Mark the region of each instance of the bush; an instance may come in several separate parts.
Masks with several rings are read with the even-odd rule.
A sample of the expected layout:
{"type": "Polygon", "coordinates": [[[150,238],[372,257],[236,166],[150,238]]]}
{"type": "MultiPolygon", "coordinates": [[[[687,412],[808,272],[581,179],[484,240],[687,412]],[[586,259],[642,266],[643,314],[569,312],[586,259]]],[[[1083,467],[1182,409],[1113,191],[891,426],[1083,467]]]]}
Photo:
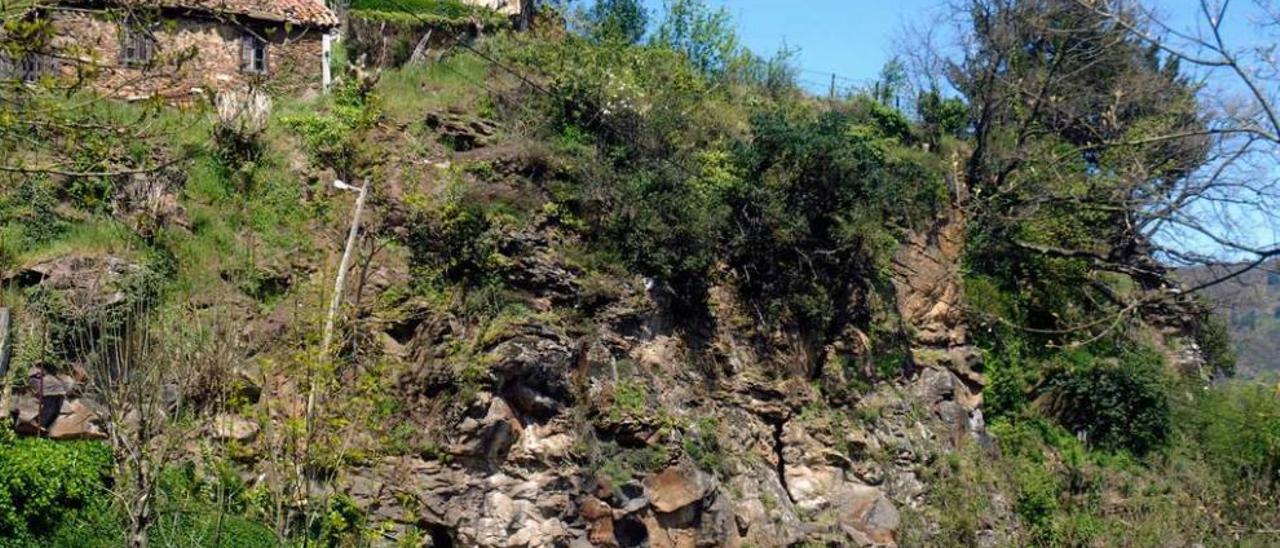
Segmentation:
{"type": "Polygon", "coordinates": [[[882,282],[897,241],[890,225],[907,226],[931,216],[945,190],[941,177],[929,161],[903,148],[905,119],[868,101],[858,101],[849,109],[832,112],[768,110],[752,118],[752,142],[738,149],[742,184],[730,186],[727,191],[734,229],[728,237],[728,261],[738,275],[741,295],[760,304],[771,316],[784,317],[825,334],[833,325],[851,320],[853,297],[866,292],[871,284],[882,282]]]}
{"type": "Polygon", "coordinates": [[[717,187],[733,162],[722,143],[732,120],[710,115],[722,106],[723,96],[713,91],[701,73],[679,54],[664,48],[627,46],[618,42],[599,43],[571,36],[562,41],[499,44],[503,56],[533,72],[546,73],[545,94],[526,89],[524,95],[502,103],[537,105],[532,123],[548,140],[559,141],[572,182],[554,190],[561,207],[584,222],[584,236],[637,272],[654,278],[675,289],[680,304],[700,304],[726,214],[717,187]]]}
{"type": "Polygon", "coordinates": [[[421,279],[430,280],[438,278],[470,287],[483,287],[500,280],[504,269],[505,259],[498,251],[499,236],[490,215],[480,204],[468,199],[455,189],[440,204],[418,199],[411,204],[407,244],[411,254],[411,261],[421,279]]]}
{"type": "Polygon", "coordinates": [[[381,100],[372,90],[373,82],[363,79],[357,74],[349,74],[335,85],[331,94],[332,102],[326,111],[295,115],[281,118],[282,124],[300,136],[304,148],[317,166],[334,170],[340,178],[354,182],[369,159],[377,156],[369,150],[372,144],[366,137],[368,130],[372,128],[381,115],[381,100]]]}
{"type": "Polygon", "coordinates": [[[1091,445],[1110,450],[1126,450],[1140,456],[1165,446],[1169,440],[1172,427],[1167,381],[1160,358],[1151,352],[1127,351],[1117,359],[1099,359],[1081,350],[1066,356],[1067,364],[1057,363],[1047,372],[1046,411],[1061,425],[1077,435],[1082,434],[1091,445]]]}
{"type": "Polygon", "coordinates": [[[105,444],[91,442],[55,442],[45,439],[24,438],[11,441],[0,441],[0,544],[33,545],[83,516],[107,512],[110,502],[106,482],[111,468],[111,451],[105,444]]]}
{"type": "Polygon", "coordinates": [[[1229,383],[1204,391],[1191,403],[1178,406],[1177,415],[1183,430],[1223,480],[1237,489],[1272,491],[1280,485],[1280,400],[1273,389],[1264,385],[1249,383],[1229,383]]]}

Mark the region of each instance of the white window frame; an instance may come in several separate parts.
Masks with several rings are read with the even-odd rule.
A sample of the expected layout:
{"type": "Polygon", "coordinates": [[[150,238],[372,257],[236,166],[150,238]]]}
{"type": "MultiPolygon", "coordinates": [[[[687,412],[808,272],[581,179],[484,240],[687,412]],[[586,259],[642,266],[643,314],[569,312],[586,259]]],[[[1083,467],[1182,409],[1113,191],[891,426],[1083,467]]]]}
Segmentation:
{"type": "Polygon", "coordinates": [[[252,33],[244,33],[241,42],[241,71],[248,74],[265,75],[270,71],[269,52],[269,46],[266,40],[252,33]]]}

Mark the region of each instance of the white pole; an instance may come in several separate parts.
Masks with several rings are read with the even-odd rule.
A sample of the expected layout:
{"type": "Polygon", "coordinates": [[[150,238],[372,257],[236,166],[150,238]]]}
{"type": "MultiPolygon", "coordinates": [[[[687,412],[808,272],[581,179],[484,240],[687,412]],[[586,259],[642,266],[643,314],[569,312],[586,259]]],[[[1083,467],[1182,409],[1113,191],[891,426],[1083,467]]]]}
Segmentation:
{"type": "MultiPolygon", "coordinates": [[[[358,195],[355,203],[351,225],[343,254],[341,258],[336,277],[333,295],[328,311],[321,344],[321,363],[327,365],[331,362],[331,348],[337,315],[343,299],[346,276],[358,237],[360,220],[370,184],[367,180],[364,185],[359,188],[358,195]]],[[[313,370],[307,405],[306,418],[308,429],[314,410],[319,379],[317,374],[313,370]]]]}
{"type": "Polygon", "coordinates": [[[322,90],[327,93],[330,89],[332,76],[331,75],[332,43],[332,36],[331,31],[325,33],[322,37],[322,90]]]}

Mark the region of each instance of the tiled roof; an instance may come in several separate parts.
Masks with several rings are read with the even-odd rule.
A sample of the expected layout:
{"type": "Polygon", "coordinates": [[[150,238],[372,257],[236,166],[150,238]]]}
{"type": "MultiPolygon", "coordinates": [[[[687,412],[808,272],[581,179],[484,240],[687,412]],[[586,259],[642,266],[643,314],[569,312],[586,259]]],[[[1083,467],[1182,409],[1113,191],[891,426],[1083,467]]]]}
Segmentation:
{"type": "Polygon", "coordinates": [[[262,20],[287,22],[304,25],[328,27],[337,26],[339,21],[335,13],[326,6],[323,0],[162,0],[163,4],[175,7],[184,7],[217,13],[235,14],[262,20]]]}
{"type": "Polygon", "coordinates": [[[141,7],[145,6],[194,10],[208,13],[236,15],[265,21],[282,22],[315,27],[334,27],[339,25],[339,20],[336,14],[325,5],[324,0],[61,0],[64,5],[111,5],[141,7]]]}

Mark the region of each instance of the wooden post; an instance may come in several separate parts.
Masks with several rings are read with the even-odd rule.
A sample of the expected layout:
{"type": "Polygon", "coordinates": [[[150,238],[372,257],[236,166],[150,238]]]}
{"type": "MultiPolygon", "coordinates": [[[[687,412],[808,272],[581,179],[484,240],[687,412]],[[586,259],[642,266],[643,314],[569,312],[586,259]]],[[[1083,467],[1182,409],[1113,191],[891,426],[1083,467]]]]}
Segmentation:
{"type": "Polygon", "coordinates": [[[829,95],[829,100],[834,100],[836,93],[836,74],[832,73],[830,82],[829,95]]]}
{"type": "MultiPolygon", "coordinates": [[[[328,311],[324,328],[321,346],[321,363],[327,365],[331,362],[333,338],[336,320],[343,298],[347,272],[356,243],[358,239],[360,220],[370,183],[366,181],[364,185],[360,187],[354,208],[351,225],[343,254],[341,258],[336,277],[333,295],[328,311]]],[[[310,428],[310,421],[314,411],[319,379],[313,370],[308,397],[306,413],[307,428],[310,428]]]]}
{"type": "Polygon", "coordinates": [[[9,362],[11,354],[10,319],[10,310],[6,307],[0,307],[0,428],[12,428],[13,424],[8,421],[10,416],[12,404],[12,388],[13,384],[12,375],[9,369],[9,362]]]}
{"type": "Polygon", "coordinates": [[[8,374],[8,366],[11,354],[10,319],[10,310],[6,307],[0,307],[0,376],[4,376],[8,374]]]}

